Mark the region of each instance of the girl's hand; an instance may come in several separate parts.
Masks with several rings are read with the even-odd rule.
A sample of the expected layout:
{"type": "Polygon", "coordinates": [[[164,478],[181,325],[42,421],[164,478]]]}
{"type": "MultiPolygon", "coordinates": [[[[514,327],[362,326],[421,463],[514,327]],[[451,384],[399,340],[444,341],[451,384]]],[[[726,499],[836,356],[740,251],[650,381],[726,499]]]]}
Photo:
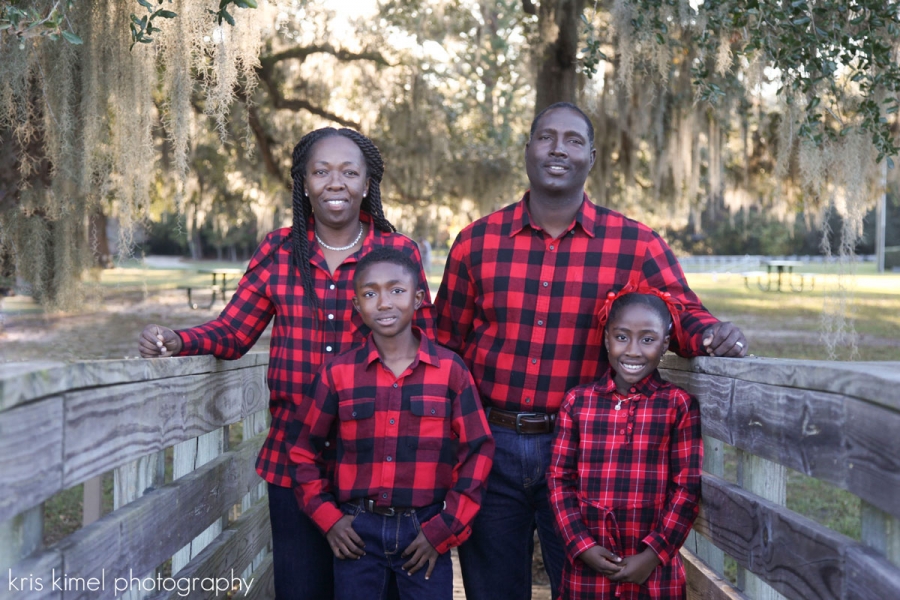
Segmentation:
{"type": "Polygon", "coordinates": [[[152,324],[145,327],[139,339],[139,347],[140,355],[144,358],[170,357],[181,351],[183,344],[181,338],[171,329],[161,326],[152,324]]]}
{"type": "Polygon", "coordinates": [[[352,527],[352,523],[355,517],[351,515],[344,515],[326,534],[326,538],[333,552],[335,557],[342,560],[347,559],[357,559],[364,555],[364,543],[361,538],[352,527]]]}
{"type": "Polygon", "coordinates": [[[641,553],[623,558],[621,564],[621,570],[616,574],[609,576],[610,580],[616,582],[628,582],[638,584],[643,584],[648,578],[653,571],[660,563],[658,556],[649,548],[645,548],[641,553]]]}
{"type": "Polygon", "coordinates": [[[598,545],[590,548],[576,557],[589,567],[600,574],[608,577],[620,572],[622,567],[619,563],[623,560],[607,549],[598,545]]]}

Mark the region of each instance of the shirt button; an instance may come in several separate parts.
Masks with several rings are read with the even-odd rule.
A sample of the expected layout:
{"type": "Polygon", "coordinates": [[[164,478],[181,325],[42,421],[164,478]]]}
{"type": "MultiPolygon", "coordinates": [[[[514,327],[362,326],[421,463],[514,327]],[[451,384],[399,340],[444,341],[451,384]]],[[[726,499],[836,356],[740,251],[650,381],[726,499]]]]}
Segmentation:
{"type": "Polygon", "coordinates": [[[353,411],[352,414],[352,416],[355,416],[353,417],[357,416],[357,412],[355,411],[353,411]]]}
{"type": "Polygon", "coordinates": [[[550,245],[549,248],[551,251],[555,249],[554,245],[550,245]]]}
{"type": "Polygon", "coordinates": [[[530,404],[531,403],[531,399],[530,398],[526,398],[525,401],[526,404],[530,404]]]}
{"type": "Polygon", "coordinates": [[[540,326],[543,326],[544,322],[543,320],[538,320],[538,323],[536,323],[540,326]]]}
{"type": "Polygon", "coordinates": [[[334,315],[332,314],[328,314],[328,318],[329,320],[333,320],[334,319],[334,315]]]}
{"type": "Polygon", "coordinates": [[[432,408],[431,410],[431,414],[436,414],[436,410],[432,408]]]}
{"type": "Polygon", "coordinates": [[[387,493],[383,493],[382,496],[382,498],[386,499],[388,497],[387,493]]]}
{"type": "Polygon", "coordinates": [[[326,346],[326,350],[327,352],[331,352],[332,350],[332,346],[328,345],[330,346],[326,346]]]}
{"type": "Polygon", "coordinates": [[[330,442],[329,441],[325,441],[327,442],[324,442],[324,446],[328,447],[330,446],[330,442]]]}
{"type": "Polygon", "coordinates": [[[394,388],[398,388],[398,384],[396,383],[394,383],[393,386],[394,388]]]}
{"type": "Polygon", "coordinates": [[[387,462],[391,462],[392,461],[392,457],[391,456],[387,456],[386,459],[387,462]]]}
{"type": "Polygon", "coordinates": [[[620,435],[624,435],[625,431],[624,429],[620,429],[619,432],[620,435]]]}
{"type": "Polygon", "coordinates": [[[390,419],[389,422],[391,425],[395,424],[395,420],[394,419],[390,419]]]}
{"type": "Polygon", "coordinates": [[[636,391],[636,388],[632,387],[631,389],[630,387],[630,392],[633,393],[637,392],[636,391]]]}
{"type": "Polygon", "coordinates": [[[330,284],[329,287],[329,289],[333,290],[335,289],[335,285],[334,284],[330,284]]]}
{"type": "Polygon", "coordinates": [[[535,358],[533,358],[531,362],[533,363],[531,364],[535,364],[537,363],[537,359],[535,358]]]}
{"type": "Polygon", "coordinates": [[[542,285],[544,286],[542,287],[548,287],[549,285],[549,283],[545,281],[542,285]]]}

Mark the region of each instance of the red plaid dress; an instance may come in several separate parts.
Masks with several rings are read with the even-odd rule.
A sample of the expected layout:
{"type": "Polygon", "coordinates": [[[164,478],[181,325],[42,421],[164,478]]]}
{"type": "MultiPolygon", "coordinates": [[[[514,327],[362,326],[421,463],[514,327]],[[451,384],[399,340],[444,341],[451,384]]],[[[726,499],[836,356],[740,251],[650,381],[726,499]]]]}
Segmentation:
{"type": "Polygon", "coordinates": [[[291,437],[297,441],[290,449],[290,458],[295,464],[302,508],[325,533],[344,515],[337,504],[363,499],[375,500],[376,505],[421,508],[444,501],[444,510],[421,526],[424,535],[440,554],[464,542],[471,534],[470,525],[479,509],[482,494],[492,463],[494,444],[471,374],[455,353],[434,343],[418,330],[420,342],[416,358],[398,378],[382,364],[378,350],[371,336],[365,344],[346,352],[322,367],[300,428],[296,422],[291,428],[291,437]],[[337,444],[333,480],[329,472],[330,462],[323,458],[335,438],[337,444]]]}
{"type": "MultiPolygon", "coordinates": [[[[375,247],[388,246],[401,249],[421,266],[421,260],[416,244],[404,235],[382,232],[374,228],[369,214],[361,213],[360,220],[368,224],[369,228],[361,249],[349,257],[331,274],[320,248],[315,240],[313,219],[309,223],[310,263],[319,304],[318,328],[305,300],[300,271],[291,267],[291,229],[283,228],[269,233],[256,251],[233,297],[218,318],[205,324],[178,332],[184,344],[181,355],[210,354],[222,359],[238,359],[250,349],[274,317],[267,378],[270,395],[271,424],[269,434],[262,447],[256,465],[257,472],[268,482],[283,487],[292,487],[285,433],[295,408],[308,392],[319,366],[351,346],[362,342],[369,331],[352,305],[352,278],[357,260],[375,247]]],[[[417,314],[416,324],[427,331],[433,331],[433,319],[427,280],[420,266],[420,287],[426,294],[426,302],[417,314]]]]}
{"type": "Polygon", "coordinates": [[[698,404],[687,392],[662,380],[657,371],[632,387],[628,396],[618,395],[611,370],[595,383],[574,388],[567,394],[559,412],[548,481],[551,501],[567,552],[561,597],[567,600],[619,598],[628,599],[676,599],[685,597],[685,574],[678,551],[683,544],[698,512],[703,452],[698,404]],[[620,556],[632,556],[650,547],[662,561],[644,584],[614,583],[576,559],[581,553],[598,544],[620,556]]]}
{"type": "Polygon", "coordinates": [[[567,231],[555,240],[531,222],[526,197],[469,225],[461,232],[452,246],[435,304],[439,342],[460,353],[474,376],[484,405],[512,411],[555,413],[568,389],[600,378],[608,364],[597,316],[610,290],[618,291],[629,282],[671,293],[672,300],[683,306],[681,322],[684,340],[673,340],[672,348],[682,356],[702,356],[702,333],[717,321],[703,306],[688,285],[679,264],[663,239],[645,225],[590,202],[587,198],[567,231]]]}

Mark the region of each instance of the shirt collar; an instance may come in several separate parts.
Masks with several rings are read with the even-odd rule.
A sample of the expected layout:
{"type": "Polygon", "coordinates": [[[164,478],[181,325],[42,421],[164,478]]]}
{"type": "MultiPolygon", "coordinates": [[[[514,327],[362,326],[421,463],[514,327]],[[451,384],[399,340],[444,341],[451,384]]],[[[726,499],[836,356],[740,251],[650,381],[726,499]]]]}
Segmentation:
{"type": "MultiPolygon", "coordinates": [[[[651,397],[664,382],[659,375],[658,370],[655,370],[643,379],[632,386],[632,389],[646,397],[651,397]]],[[[608,367],[604,376],[599,379],[597,383],[601,391],[610,395],[616,392],[617,390],[614,380],[615,373],[612,367],[608,367]]]]}
{"type": "MultiPolygon", "coordinates": [[[[566,231],[570,231],[578,224],[589,237],[595,237],[595,228],[600,218],[599,207],[592,203],[585,192],[582,204],[573,222],[566,231]]],[[[539,226],[533,224],[528,207],[528,202],[530,198],[529,190],[516,205],[514,209],[509,236],[512,237],[521,232],[526,226],[536,230],[542,230],[539,226]]]]}
{"type": "MultiPolygon", "coordinates": [[[[418,326],[412,325],[412,329],[419,341],[419,346],[416,357],[411,364],[409,368],[415,368],[419,362],[423,362],[432,366],[439,367],[440,363],[435,344],[418,326]]],[[[364,363],[367,369],[373,363],[381,359],[379,351],[374,341],[374,336],[370,334],[366,337],[365,346],[365,356],[364,363]]]]}

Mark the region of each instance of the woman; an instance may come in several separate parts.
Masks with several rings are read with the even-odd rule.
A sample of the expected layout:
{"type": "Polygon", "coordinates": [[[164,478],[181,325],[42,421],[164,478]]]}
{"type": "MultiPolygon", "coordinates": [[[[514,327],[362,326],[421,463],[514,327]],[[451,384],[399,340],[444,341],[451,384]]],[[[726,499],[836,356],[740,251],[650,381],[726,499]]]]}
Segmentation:
{"type": "MultiPolygon", "coordinates": [[[[285,433],[295,408],[306,393],[320,365],[361,339],[369,332],[351,306],[353,271],[358,258],[376,246],[393,246],[405,252],[420,266],[421,260],[414,241],[398,233],[382,212],[380,188],[384,168],[380,153],[372,141],[354,130],[326,128],[311,132],[302,138],[293,150],[293,225],[269,233],[256,251],[232,299],[217,319],[190,329],[177,331],[151,324],[143,330],[139,343],[141,355],[146,358],[210,353],[221,359],[237,359],[249,350],[274,316],[267,380],[270,391],[271,428],[257,460],[256,470],[268,483],[276,597],[281,598],[332,598],[332,553],[324,537],[300,509],[293,495],[285,433]]],[[[418,315],[418,325],[431,332],[432,316],[427,281],[420,267],[420,278],[427,302],[418,315]]]]}

